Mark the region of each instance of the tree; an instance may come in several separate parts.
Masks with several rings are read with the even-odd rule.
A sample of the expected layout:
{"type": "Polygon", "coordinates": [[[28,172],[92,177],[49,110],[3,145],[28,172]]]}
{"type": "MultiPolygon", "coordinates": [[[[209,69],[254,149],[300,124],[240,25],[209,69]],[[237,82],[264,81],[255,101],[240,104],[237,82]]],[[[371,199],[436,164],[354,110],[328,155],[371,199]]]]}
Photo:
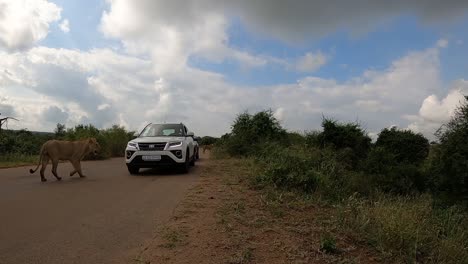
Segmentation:
{"type": "Polygon", "coordinates": [[[423,135],[419,133],[415,133],[410,130],[398,130],[395,126],[390,129],[386,128],[381,131],[375,144],[376,147],[380,147],[393,154],[397,163],[411,163],[418,164],[425,160],[429,152],[430,145],[428,140],[423,135]]]}
{"type": "Polygon", "coordinates": [[[66,126],[63,124],[57,123],[57,125],[54,131],[55,135],[56,138],[61,139],[65,137],[66,133],[66,126]]]}
{"type": "Polygon", "coordinates": [[[448,123],[441,126],[435,134],[440,142],[438,149],[438,156],[431,165],[435,190],[445,193],[452,198],[468,200],[468,113],[468,96],[465,96],[465,99],[455,111],[454,115],[448,123]]]}
{"type": "Polygon", "coordinates": [[[287,135],[286,130],[282,128],[278,120],[274,116],[272,110],[265,110],[256,113],[253,115],[247,112],[242,113],[237,116],[232,126],[232,131],[229,136],[223,136],[221,139],[226,148],[227,152],[231,155],[236,156],[245,156],[252,155],[259,151],[262,144],[274,142],[284,143],[287,139],[287,135]]]}
{"type": "MultiPolygon", "coordinates": [[[[8,123],[8,120],[12,119],[13,120],[19,121],[18,119],[11,117],[6,117],[4,118],[0,118],[0,132],[2,131],[2,127],[3,125],[8,123]]],[[[0,114],[1,116],[1,112],[0,114]]]]}
{"type": "Polygon", "coordinates": [[[350,150],[349,161],[353,167],[357,166],[361,159],[365,158],[371,146],[371,139],[358,123],[345,123],[343,124],[331,119],[324,118],[322,122],[323,131],[318,135],[316,140],[321,148],[331,148],[337,150],[344,150],[342,151],[350,150]]]}

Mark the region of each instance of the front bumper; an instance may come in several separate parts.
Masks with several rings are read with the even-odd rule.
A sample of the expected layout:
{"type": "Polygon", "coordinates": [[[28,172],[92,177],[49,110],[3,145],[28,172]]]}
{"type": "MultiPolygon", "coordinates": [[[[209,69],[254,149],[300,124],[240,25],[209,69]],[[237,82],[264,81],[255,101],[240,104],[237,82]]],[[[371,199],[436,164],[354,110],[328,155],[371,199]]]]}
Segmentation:
{"type": "Polygon", "coordinates": [[[163,166],[173,166],[185,163],[185,153],[181,150],[174,150],[168,151],[170,150],[160,151],[144,151],[131,149],[127,149],[125,153],[126,157],[126,162],[127,166],[132,166],[142,168],[153,168],[163,166]],[[152,161],[143,160],[142,156],[148,156],[157,155],[161,156],[161,159],[157,161],[151,160],[152,161]],[[181,153],[180,157],[177,157],[175,151],[180,151],[181,153]]]}

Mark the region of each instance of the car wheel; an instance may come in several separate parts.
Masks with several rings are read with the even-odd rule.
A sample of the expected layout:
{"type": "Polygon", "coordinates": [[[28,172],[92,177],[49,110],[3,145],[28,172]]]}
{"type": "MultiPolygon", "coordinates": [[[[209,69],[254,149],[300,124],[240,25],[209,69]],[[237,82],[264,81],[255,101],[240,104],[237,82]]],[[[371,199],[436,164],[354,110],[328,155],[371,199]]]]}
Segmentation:
{"type": "Polygon", "coordinates": [[[199,148],[197,148],[196,155],[196,160],[199,160],[199,148]]]}
{"type": "Polygon", "coordinates": [[[134,166],[127,166],[128,168],[128,170],[131,175],[135,175],[139,173],[139,168],[134,166]]]}
{"type": "Polygon", "coordinates": [[[194,154],[190,162],[190,166],[195,166],[196,158],[195,154],[194,154]]]}
{"type": "Polygon", "coordinates": [[[189,150],[187,148],[186,154],[186,158],[184,163],[181,168],[183,173],[188,173],[190,166],[189,150]]]}

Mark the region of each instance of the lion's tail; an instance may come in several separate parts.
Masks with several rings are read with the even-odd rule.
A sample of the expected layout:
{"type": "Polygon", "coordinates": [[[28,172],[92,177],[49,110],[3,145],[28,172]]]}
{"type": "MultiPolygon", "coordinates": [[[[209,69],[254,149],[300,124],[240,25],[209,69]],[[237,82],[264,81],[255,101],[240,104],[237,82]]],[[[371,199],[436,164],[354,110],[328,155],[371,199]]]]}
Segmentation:
{"type": "Polygon", "coordinates": [[[41,148],[39,154],[39,161],[37,167],[33,170],[34,169],[30,169],[30,173],[32,174],[36,172],[40,165],[41,165],[42,159],[44,148],[45,143],[41,148]]]}

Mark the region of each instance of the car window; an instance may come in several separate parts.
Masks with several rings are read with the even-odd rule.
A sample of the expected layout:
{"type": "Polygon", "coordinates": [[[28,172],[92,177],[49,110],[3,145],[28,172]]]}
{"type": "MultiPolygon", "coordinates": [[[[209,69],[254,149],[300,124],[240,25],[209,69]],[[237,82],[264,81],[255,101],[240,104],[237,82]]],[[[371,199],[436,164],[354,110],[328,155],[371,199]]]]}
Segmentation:
{"type": "Polygon", "coordinates": [[[148,137],[167,136],[184,136],[184,128],[182,125],[178,124],[151,124],[144,129],[141,134],[142,137],[148,137]]]}

